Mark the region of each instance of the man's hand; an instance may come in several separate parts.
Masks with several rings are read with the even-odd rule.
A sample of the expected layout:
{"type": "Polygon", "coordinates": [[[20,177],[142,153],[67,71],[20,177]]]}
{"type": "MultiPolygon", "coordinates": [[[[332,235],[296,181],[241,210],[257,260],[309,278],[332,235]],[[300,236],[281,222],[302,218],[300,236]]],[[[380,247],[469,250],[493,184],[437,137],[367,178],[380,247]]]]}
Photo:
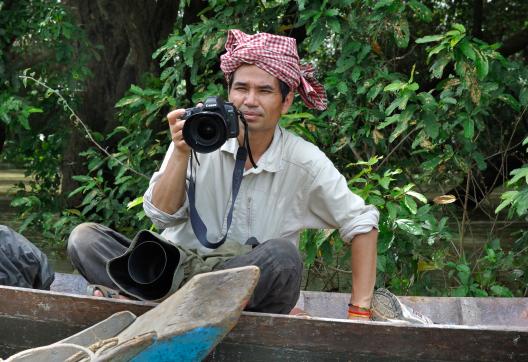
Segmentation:
{"type": "Polygon", "coordinates": [[[183,138],[183,128],[185,121],[181,119],[185,113],[185,109],[177,109],[170,112],[167,116],[168,121],[170,130],[171,138],[174,143],[175,147],[175,151],[183,155],[188,155],[191,149],[187,144],[183,138]]]}
{"type": "Polygon", "coordinates": [[[170,136],[174,145],[174,149],[170,156],[165,169],[161,176],[153,188],[152,199],[152,204],[160,210],[169,214],[173,214],[183,205],[185,197],[185,180],[190,153],[191,149],[183,139],[183,128],[185,121],[181,119],[185,113],[185,109],[177,109],[172,111],[167,115],[170,131],[170,136]]]}

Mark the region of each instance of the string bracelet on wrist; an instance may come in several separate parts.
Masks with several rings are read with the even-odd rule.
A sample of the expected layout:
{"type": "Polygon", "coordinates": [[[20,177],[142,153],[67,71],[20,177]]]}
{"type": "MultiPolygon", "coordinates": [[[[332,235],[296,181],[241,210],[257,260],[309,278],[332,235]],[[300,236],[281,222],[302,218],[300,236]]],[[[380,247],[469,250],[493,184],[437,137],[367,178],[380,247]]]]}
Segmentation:
{"type": "Polygon", "coordinates": [[[352,304],[348,304],[348,317],[361,318],[370,319],[372,315],[371,310],[371,309],[366,307],[362,307],[352,304]]]}

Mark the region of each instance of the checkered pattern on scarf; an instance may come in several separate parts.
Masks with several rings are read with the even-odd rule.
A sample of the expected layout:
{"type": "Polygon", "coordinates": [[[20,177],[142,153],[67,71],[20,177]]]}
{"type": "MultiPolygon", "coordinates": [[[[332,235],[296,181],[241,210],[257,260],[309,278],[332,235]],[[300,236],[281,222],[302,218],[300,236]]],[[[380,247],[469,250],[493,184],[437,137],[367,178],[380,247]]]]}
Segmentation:
{"type": "Polygon", "coordinates": [[[221,68],[228,80],[234,71],[243,64],[253,64],[284,82],[293,90],[297,90],[306,105],[310,108],[321,110],[326,109],[327,100],[324,88],[315,77],[312,64],[301,65],[297,51],[296,41],[294,38],[263,33],[249,35],[239,30],[229,30],[225,47],[227,52],[221,56],[221,68]]]}

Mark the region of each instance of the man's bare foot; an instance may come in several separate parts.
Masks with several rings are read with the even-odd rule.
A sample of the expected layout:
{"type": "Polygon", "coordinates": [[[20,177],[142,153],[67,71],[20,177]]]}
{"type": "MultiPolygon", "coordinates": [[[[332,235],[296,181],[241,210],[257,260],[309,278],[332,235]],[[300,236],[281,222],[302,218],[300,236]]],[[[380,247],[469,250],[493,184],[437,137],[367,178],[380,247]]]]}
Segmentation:
{"type": "Polygon", "coordinates": [[[290,311],[289,315],[300,317],[309,318],[312,317],[302,309],[297,307],[295,307],[290,311]]]}
{"type": "Polygon", "coordinates": [[[118,294],[114,296],[108,297],[110,296],[106,296],[99,290],[95,290],[93,294],[94,297],[110,298],[114,299],[131,300],[130,298],[123,296],[125,295],[118,294]]]}
{"type": "Polygon", "coordinates": [[[87,288],[87,294],[96,297],[108,298],[126,300],[130,300],[130,298],[120,294],[119,291],[102,285],[93,284],[89,284],[87,288]]]}

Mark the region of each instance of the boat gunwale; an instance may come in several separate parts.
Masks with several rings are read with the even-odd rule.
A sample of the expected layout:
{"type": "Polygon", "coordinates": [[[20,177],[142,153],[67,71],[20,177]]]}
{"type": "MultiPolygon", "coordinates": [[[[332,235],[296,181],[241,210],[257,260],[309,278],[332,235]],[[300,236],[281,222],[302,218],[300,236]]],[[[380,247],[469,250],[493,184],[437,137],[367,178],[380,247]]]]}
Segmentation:
{"type": "Polygon", "coordinates": [[[503,331],[512,332],[528,332],[528,327],[495,325],[470,325],[442,324],[435,323],[433,324],[412,324],[393,322],[365,320],[351,320],[339,318],[311,317],[265,313],[243,311],[241,315],[252,317],[259,317],[268,316],[274,318],[280,318],[301,320],[331,322],[347,324],[366,324],[400,328],[399,327],[409,328],[408,327],[420,329],[444,329],[467,330],[503,331]]]}

